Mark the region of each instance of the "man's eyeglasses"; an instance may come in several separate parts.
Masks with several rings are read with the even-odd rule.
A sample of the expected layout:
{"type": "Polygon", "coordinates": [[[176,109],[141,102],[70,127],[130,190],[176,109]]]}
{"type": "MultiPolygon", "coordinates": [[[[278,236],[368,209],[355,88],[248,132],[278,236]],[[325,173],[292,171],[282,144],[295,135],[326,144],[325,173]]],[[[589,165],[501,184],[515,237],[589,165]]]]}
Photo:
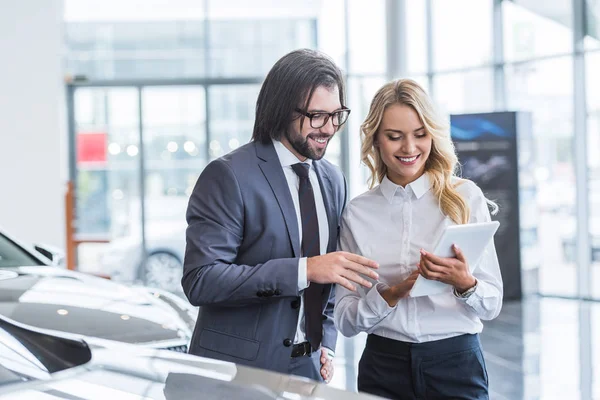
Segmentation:
{"type": "Polygon", "coordinates": [[[332,122],[334,127],[338,127],[342,125],[346,122],[351,111],[349,108],[344,107],[340,110],[330,113],[320,112],[314,113],[310,113],[300,109],[296,107],[295,111],[309,118],[310,122],[310,126],[314,129],[320,128],[326,125],[330,118],[332,118],[332,122]]]}

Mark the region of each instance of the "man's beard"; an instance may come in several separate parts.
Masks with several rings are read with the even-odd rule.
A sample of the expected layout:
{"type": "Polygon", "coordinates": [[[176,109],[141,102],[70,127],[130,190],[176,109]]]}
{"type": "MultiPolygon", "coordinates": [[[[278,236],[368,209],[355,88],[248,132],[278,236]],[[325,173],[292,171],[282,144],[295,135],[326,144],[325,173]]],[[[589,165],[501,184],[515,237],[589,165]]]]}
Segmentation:
{"type": "Polygon", "coordinates": [[[330,135],[314,134],[310,134],[305,138],[301,135],[292,130],[288,130],[284,133],[287,139],[296,152],[304,157],[314,160],[320,160],[325,154],[327,146],[321,150],[322,149],[314,149],[310,147],[309,141],[309,137],[314,139],[319,138],[324,138],[328,140],[330,139],[330,135]]]}

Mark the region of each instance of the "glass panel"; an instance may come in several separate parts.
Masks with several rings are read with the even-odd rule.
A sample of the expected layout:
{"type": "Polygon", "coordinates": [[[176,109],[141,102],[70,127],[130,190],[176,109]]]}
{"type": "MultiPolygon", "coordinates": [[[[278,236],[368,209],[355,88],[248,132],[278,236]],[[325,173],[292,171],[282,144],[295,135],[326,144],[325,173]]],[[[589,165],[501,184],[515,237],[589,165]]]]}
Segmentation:
{"type": "Polygon", "coordinates": [[[209,120],[210,121],[209,132],[210,139],[209,148],[210,160],[215,159],[226,154],[244,144],[249,142],[252,135],[255,113],[255,106],[260,89],[260,85],[228,85],[226,86],[213,86],[209,88],[210,109],[209,120]]]}
{"type": "Polygon", "coordinates": [[[367,115],[373,98],[378,89],[386,82],[385,77],[363,78],[350,77],[348,80],[348,96],[350,107],[352,110],[347,123],[346,132],[349,136],[349,159],[350,171],[348,171],[349,180],[349,191],[350,199],[364,192],[368,189],[367,182],[369,175],[369,170],[361,163],[361,150],[360,127],[367,115]]]}
{"type": "Polygon", "coordinates": [[[344,125],[340,131],[338,131],[332,139],[331,138],[327,147],[326,153],[324,158],[341,168],[342,168],[341,150],[342,142],[342,136],[347,134],[347,125],[344,125]]]}
{"type": "Polygon", "coordinates": [[[600,399],[600,374],[597,372],[600,371],[600,340],[597,338],[600,338],[600,303],[591,303],[591,333],[592,349],[590,349],[592,356],[592,399],[600,399]]]}
{"type": "Polygon", "coordinates": [[[120,79],[201,77],[206,75],[205,66],[205,42],[204,23],[201,19],[189,21],[124,21],[102,22],[66,22],[67,72],[73,75],[83,75],[90,79],[120,79]]]}
{"type": "Polygon", "coordinates": [[[449,113],[487,112],[494,110],[494,103],[493,70],[489,68],[472,70],[467,72],[435,75],[433,82],[435,99],[442,111],[449,113]]]}
{"type": "Polygon", "coordinates": [[[160,2],[136,11],[131,5],[120,7],[118,11],[107,12],[108,7],[91,4],[86,9],[69,1],[66,8],[67,21],[66,26],[67,70],[70,75],[84,75],[91,79],[193,78],[206,77],[217,77],[264,76],[276,60],[293,49],[304,47],[316,48],[317,20],[319,16],[319,2],[303,4],[289,0],[274,2],[270,0],[256,0],[251,3],[238,0],[195,1],[192,8],[187,0],[183,1],[160,2]],[[94,11],[103,17],[91,15],[94,11]],[[207,23],[205,11],[210,19],[207,23]]]}
{"type": "MultiPolygon", "coordinates": [[[[76,171],[76,230],[79,239],[126,240],[132,242],[129,255],[137,257],[141,256],[141,221],[139,213],[134,212],[140,208],[139,161],[140,154],[139,129],[138,91],[134,88],[80,88],[75,91],[75,123],[77,158],[76,171]]],[[[78,247],[79,268],[84,271],[101,273],[109,275],[116,279],[123,278],[129,271],[124,271],[123,264],[127,261],[115,254],[104,254],[105,244],[83,243],[78,247]]]]}
{"type": "Polygon", "coordinates": [[[586,50],[595,50],[600,49],[600,40],[594,37],[589,36],[585,36],[584,41],[584,46],[586,50]]]}
{"type": "Polygon", "coordinates": [[[600,52],[592,52],[586,54],[586,89],[588,113],[593,114],[600,110],[600,90],[597,89],[600,88],[600,52]]]}
{"type": "Polygon", "coordinates": [[[210,25],[210,70],[212,75],[217,77],[264,76],[278,59],[294,49],[306,47],[312,48],[316,47],[316,32],[314,19],[263,19],[243,20],[211,20],[210,25]]]}
{"type": "Polygon", "coordinates": [[[345,36],[346,19],[343,11],[345,6],[346,0],[328,0],[318,2],[320,7],[319,14],[316,24],[317,34],[317,44],[319,49],[332,57],[338,66],[347,72],[346,59],[347,50],[345,36]]]}
{"type": "Polygon", "coordinates": [[[456,0],[452,1],[440,0],[432,0],[432,16],[434,55],[434,70],[441,70],[483,65],[491,63],[492,57],[492,0],[456,0]]]}
{"type": "Polygon", "coordinates": [[[350,73],[363,74],[381,74],[385,73],[386,67],[386,33],[385,0],[372,0],[367,2],[360,0],[348,0],[348,21],[349,33],[348,43],[350,55],[350,73]]]}
{"type": "MultiPolygon", "coordinates": [[[[200,173],[206,165],[206,118],[205,91],[203,87],[193,86],[184,87],[145,87],[142,92],[143,108],[143,146],[145,158],[145,218],[146,260],[136,260],[133,265],[140,265],[138,276],[144,284],[175,292],[181,291],[181,279],[185,246],[185,233],[186,225],[185,214],[189,197],[200,173]]],[[[126,244],[121,244],[118,249],[123,249],[126,244]]]]}
{"type": "Polygon", "coordinates": [[[320,12],[321,2],[299,2],[291,0],[256,0],[249,2],[242,0],[208,0],[210,51],[210,74],[217,77],[264,76],[276,61],[285,54],[297,48],[317,48],[317,20],[322,16],[320,12]]]}
{"type": "Polygon", "coordinates": [[[600,299],[600,160],[598,157],[598,152],[600,148],[600,92],[591,88],[600,88],[600,52],[586,54],[586,76],[588,120],[587,126],[588,134],[587,142],[588,154],[589,206],[590,215],[588,219],[589,223],[591,246],[592,261],[591,268],[592,296],[596,298],[600,299]]]}
{"type": "Polygon", "coordinates": [[[587,128],[588,130],[588,140],[587,144],[588,152],[589,216],[588,220],[590,237],[591,253],[591,285],[592,297],[600,300],[600,163],[598,159],[598,154],[600,147],[600,109],[589,111],[587,128]]]}
{"type": "Polygon", "coordinates": [[[576,225],[575,212],[575,178],[573,162],[573,81],[572,60],[569,56],[555,59],[506,67],[507,99],[508,109],[532,112],[532,127],[534,138],[534,152],[537,156],[535,174],[537,183],[539,208],[538,229],[540,252],[540,293],[549,294],[572,296],[576,296],[576,266],[574,262],[574,245],[576,225]]]}
{"type": "Polygon", "coordinates": [[[426,4],[425,0],[410,0],[405,8],[406,14],[406,31],[407,39],[406,43],[407,49],[407,70],[411,73],[425,73],[427,70],[427,48],[426,44],[428,40],[427,33],[426,8],[426,4]]]}
{"type": "Polygon", "coordinates": [[[415,80],[418,84],[422,86],[425,91],[429,94],[431,94],[430,88],[429,85],[429,80],[427,76],[425,75],[418,75],[410,76],[409,74],[408,78],[415,80]]]}
{"type": "Polygon", "coordinates": [[[600,49],[600,1],[590,1],[585,2],[587,6],[586,15],[587,13],[587,35],[585,38],[585,49],[600,49]]]}
{"type": "Polygon", "coordinates": [[[573,32],[569,25],[572,18],[571,0],[564,1],[536,2],[532,1],[522,2],[527,8],[509,1],[502,1],[504,22],[504,46],[505,58],[510,61],[528,59],[543,56],[568,53],[572,51],[573,32]]]}

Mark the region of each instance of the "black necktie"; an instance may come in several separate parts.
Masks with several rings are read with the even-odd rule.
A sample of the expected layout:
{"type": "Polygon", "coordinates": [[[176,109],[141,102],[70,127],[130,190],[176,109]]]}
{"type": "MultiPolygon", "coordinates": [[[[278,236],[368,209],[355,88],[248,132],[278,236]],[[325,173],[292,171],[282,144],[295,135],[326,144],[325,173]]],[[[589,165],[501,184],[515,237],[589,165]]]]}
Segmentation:
{"type": "MultiPolygon", "coordinates": [[[[302,232],[302,255],[305,257],[320,256],[320,247],[319,228],[314,196],[312,186],[309,179],[309,173],[310,165],[305,163],[298,163],[291,166],[300,179],[299,190],[299,201],[301,214],[302,232]]],[[[313,349],[318,349],[321,343],[322,337],[322,299],[325,285],[311,282],[309,287],[304,290],[304,307],[306,336],[313,349]]]]}

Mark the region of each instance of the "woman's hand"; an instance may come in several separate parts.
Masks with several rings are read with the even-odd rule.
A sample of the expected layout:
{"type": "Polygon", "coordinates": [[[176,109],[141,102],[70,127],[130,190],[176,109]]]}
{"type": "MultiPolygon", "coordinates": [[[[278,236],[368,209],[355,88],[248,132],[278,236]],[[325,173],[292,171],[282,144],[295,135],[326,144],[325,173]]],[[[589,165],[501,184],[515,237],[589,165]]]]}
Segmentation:
{"type": "Polygon", "coordinates": [[[471,273],[467,261],[462,252],[455,244],[453,248],[456,258],[446,258],[438,257],[421,249],[421,261],[419,267],[419,271],[425,278],[442,282],[451,285],[460,293],[462,293],[476,285],[476,280],[471,273]]]}
{"type": "Polygon", "coordinates": [[[407,297],[415,282],[419,274],[419,270],[415,270],[403,281],[396,285],[392,286],[381,292],[381,295],[390,307],[394,307],[398,303],[401,298],[407,297]]]}

